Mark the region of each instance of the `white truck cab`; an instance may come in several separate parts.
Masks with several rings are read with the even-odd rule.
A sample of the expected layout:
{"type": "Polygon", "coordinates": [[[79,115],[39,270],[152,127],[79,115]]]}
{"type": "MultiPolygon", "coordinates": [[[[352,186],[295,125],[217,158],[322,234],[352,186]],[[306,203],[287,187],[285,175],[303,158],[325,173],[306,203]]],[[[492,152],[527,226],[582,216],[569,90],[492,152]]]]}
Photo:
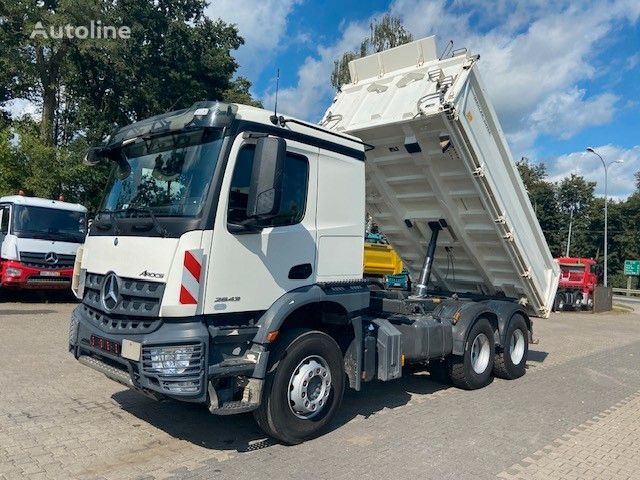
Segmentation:
{"type": "Polygon", "coordinates": [[[52,289],[69,288],[77,249],[84,241],[87,229],[87,209],[81,205],[53,200],[16,195],[0,197],[0,288],[23,288],[52,289]]]}
{"type": "Polygon", "coordinates": [[[106,196],[76,264],[74,290],[82,303],[73,311],[68,348],[78,361],[145,395],[205,404],[212,413],[222,415],[253,411],[260,428],[286,443],[298,443],[321,433],[335,416],[346,386],[359,390],[370,380],[389,381],[400,377],[406,362],[444,371],[456,386],[471,389],[485,386],[494,375],[511,379],[524,375],[533,316],[547,317],[559,275],[494,115],[476,81],[475,57],[465,53],[439,60],[431,37],[358,61],[353,84],[344,87],[320,126],[252,107],[218,102],[204,102],[132,124],[87,153],[86,163],[110,162],[114,165],[106,196]],[[362,263],[366,212],[376,220],[416,277],[414,293],[375,291],[363,280],[362,263]],[[470,114],[462,102],[482,99],[470,114]],[[450,279],[447,263],[458,257],[450,279]]]}

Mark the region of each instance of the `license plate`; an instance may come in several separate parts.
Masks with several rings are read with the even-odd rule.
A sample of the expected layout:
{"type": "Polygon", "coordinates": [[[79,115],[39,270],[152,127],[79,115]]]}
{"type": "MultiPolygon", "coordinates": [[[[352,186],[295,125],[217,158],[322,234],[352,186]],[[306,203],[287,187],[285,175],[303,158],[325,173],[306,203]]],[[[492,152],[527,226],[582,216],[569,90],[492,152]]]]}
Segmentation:
{"type": "Polygon", "coordinates": [[[41,276],[50,277],[58,277],[60,276],[60,272],[58,271],[41,271],[40,274],[41,276]]]}
{"type": "Polygon", "coordinates": [[[121,356],[128,359],[135,361],[139,361],[141,353],[141,344],[130,340],[124,339],[122,343],[121,356]]]}
{"type": "Polygon", "coordinates": [[[114,342],[103,338],[98,336],[92,335],[90,338],[90,345],[93,347],[115,355],[120,355],[121,350],[121,346],[118,342],[114,342]]]}

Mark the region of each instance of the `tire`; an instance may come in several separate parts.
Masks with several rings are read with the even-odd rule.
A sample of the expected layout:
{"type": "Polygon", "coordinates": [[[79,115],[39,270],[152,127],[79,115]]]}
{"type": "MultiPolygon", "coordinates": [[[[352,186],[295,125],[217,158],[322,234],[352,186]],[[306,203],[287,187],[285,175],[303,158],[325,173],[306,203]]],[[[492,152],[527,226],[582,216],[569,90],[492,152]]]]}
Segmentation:
{"type": "Polygon", "coordinates": [[[558,295],[557,298],[557,311],[564,311],[566,307],[564,295],[558,295]]]}
{"type": "Polygon", "coordinates": [[[492,372],[494,364],[494,353],[495,349],[494,332],[492,327],[488,320],[484,318],[480,318],[473,325],[468,335],[463,356],[453,356],[449,359],[448,364],[449,376],[453,385],[459,388],[470,390],[481,388],[489,384],[492,379],[492,372]]]}
{"type": "Polygon", "coordinates": [[[334,339],[322,332],[303,329],[290,330],[280,339],[270,355],[270,365],[265,380],[261,405],[254,413],[254,417],[262,430],[269,435],[286,444],[297,444],[320,435],[328,428],[342,401],[345,385],[345,377],[342,352],[334,339]]]}
{"type": "Polygon", "coordinates": [[[501,352],[495,354],[494,375],[501,378],[510,380],[518,378],[524,375],[526,371],[526,364],[528,356],[528,339],[529,333],[527,325],[524,318],[517,313],[510,321],[505,337],[505,345],[501,352]]]}

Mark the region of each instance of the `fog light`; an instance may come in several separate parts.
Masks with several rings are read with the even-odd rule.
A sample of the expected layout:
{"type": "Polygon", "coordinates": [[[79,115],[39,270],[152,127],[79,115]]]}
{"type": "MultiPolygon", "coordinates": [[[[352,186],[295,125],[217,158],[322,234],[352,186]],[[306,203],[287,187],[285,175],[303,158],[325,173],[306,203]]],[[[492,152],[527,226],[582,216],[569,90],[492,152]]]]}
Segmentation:
{"type": "Polygon", "coordinates": [[[10,277],[20,277],[22,273],[22,269],[10,267],[5,270],[6,275],[10,277]]]}
{"type": "Polygon", "coordinates": [[[165,375],[180,375],[184,373],[190,365],[191,359],[194,353],[194,346],[186,346],[164,347],[159,347],[151,348],[149,352],[151,359],[151,364],[152,368],[165,375]]]}
{"type": "Polygon", "coordinates": [[[181,381],[177,382],[162,382],[165,389],[172,392],[187,393],[196,393],[200,390],[200,385],[199,381],[181,381]]]}

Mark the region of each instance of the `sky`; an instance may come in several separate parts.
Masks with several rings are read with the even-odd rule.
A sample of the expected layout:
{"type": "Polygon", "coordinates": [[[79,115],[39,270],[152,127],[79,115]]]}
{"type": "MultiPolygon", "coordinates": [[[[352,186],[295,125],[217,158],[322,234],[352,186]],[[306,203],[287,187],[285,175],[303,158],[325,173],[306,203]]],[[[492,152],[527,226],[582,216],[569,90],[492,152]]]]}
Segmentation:
{"type": "Polygon", "coordinates": [[[506,0],[396,0],[392,1],[310,0],[214,0],[207,8],[207,15],[236,24],[246,43],[234,54],[240,66],[239,73],[253,81],[253,95],[263,101],[265,108],[273,108],[276,71],[280,69],[279,111],[310,121],[319,121],[335,94],[329,80],[334,60],[346,51],[355,49],[369,33],[371,22],[388,12],[399,17],[415,39],[436,34],[441,51],[450,39],[457,48],[465,47],[481,56],[478,64],[489,95],[508,139],[514,159],[525,156],[533,162],[545,162],[550,180],[556,181],[575,172],[596,183],[596,194],[604,194],[604,174],[601,160],[584,150],[591,145],[608,163],[622,161],[609,166],[608,194],[621,200],[635,190],[634,173],[640,170],[640,0],[581,1],[553,0],[510,1],[506,0]]]}

